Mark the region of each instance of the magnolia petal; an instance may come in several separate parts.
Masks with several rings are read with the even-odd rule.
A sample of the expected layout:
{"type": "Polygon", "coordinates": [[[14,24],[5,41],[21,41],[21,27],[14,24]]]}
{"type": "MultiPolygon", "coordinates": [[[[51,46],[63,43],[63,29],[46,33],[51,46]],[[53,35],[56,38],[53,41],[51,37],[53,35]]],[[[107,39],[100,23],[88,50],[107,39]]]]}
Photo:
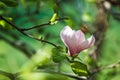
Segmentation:
{"type": "Polygon", "coordinates": [[[95,40],[94,36],[92,34],[92,36],[82,43],[79,48],[80,51],[88,48],[94,44],[95,40]]]}
{"type": "Polygon", "coordinates": [[[76,44],[75,31],[73,30],[68,26],[67,26],[65,27],[64,27],[60,34],[60,36],[65,45],[71,50],[71,51],[75,49],[77,42],[76,44]]]}
{"type": "Polygon", "coordinates": [[[69,26],[65,26],[67,27],[64,27],[60,34],[60,36],[63,42],[67,47],[68,48],[68,52],[69,54],[76,53],[76,46],[78,43],[77,44],[77,39],[75,35],[76,35],[74,30],[72,30],[69,26]]]}
{"type": "Polygon", "coordinates": [[[75,53],[76,49],[76,45],[77,45],[75,36],[74,33],[71,37],[67,37],[66,41],[68,42],[66,43],[69,51],[69,54],[75,53]]]}
{"type": "Polygon", "coordinates": [[[94,44],[95,40],[95,39],[93,35],[89,38],[86,40],[85,41],[85,36],[83,32],[80,30],[76,31],[71,29],[69,26],[65,26],[60,33],[60,35],[61,39],[68,49],[68,52],[70,56],[75,56],[79,54],[79,52],[81,52],[83,50],[88,48],[94,44]]]}
{"type": "Polygon", "coordinates": [[[67,27],[64,27],[60,33],[61,40],[63,41],[66,46],[67,46],[66,42],[67,44],[67,37],[69,34],[68,35],[68,31],[69,33],[73,31],[72,30],[70,27],[66,26],[67,27]]]}
{"type": "Polygon", "coordinates": [[[93,35],[89,38],[88,39],[89,45],[92,46],[95,42],[95,37],[93,35]]]}
{"type": "Polygon", "coordinates": [[[75,34],[77,42],[78,45],[82,43],[84,40],[85,42],[85,37],[84,33],[80,30],[79,30],[75,32],[75,34]]]}

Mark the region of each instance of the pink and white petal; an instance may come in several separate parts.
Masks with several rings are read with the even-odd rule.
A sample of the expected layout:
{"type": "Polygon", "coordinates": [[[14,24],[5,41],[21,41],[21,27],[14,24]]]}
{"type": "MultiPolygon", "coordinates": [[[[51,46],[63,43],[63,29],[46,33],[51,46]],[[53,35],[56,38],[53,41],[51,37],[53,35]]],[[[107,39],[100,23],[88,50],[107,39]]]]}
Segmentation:
{"type": "Polygon", "coordinates": [[[61,38],[64,43],[68,48],[70,54],[75,53],[77,44],[78,44],[77,41],[76,37],[75,36],[75,31],[73,30],[68,26],[67,26],[61,31],[60,36],[61,38]]]}
{"type": "Polygon", "coordinates": [[[61,40],[63,36],[64,39],[64,36],[70,35],[68,34],[72,32],[72,30],[69,26],[65,26],[60,33],[61,40]]]}
{"type": "Polygon", "coordinates": [[[66,47],[68,48],[68,52],[70,55],[76,53],[76,49],[77,51],[75,40],[72,40],[76,38],[73,38],[68,40],[68,37],[66,40],[66,44],[67,46],[66,47]]]}
{"type": "Polygon", "coordinates": [[[77,43],[81,44],[84,40],[85,42],[85,37],[84,33],[80,30],[79,30],[75,32],[76,40],[77,38],[77,43]]]}
{"type": "Polygon", "coordinates": [[[95,37],[92,35],[91,37],[87,39],[89,43],[90,47],[91,46],[95,43],[95,37]]]}
{"type": "Polygon", "coordinates": [[[67,43],[67,35],[70,35],[67,33],[71,33],[72,31],[72,30],[69,26],[65,26],[60,33],[61,40],[63,41],[66,46],[67,46],[66,41],[67,43]]]}
{"type": "Polygon", "coordinates": [[[75,34],[70,35],[72,36],[67,36],[66,41],[66,43],[70,53],[75,53],[77,48],[76,49],[77,45],[75,34]]]}
{"type": "Polygon", "coordinates": [[[89,42],[87,40],[85,41],[79,45],[78,49],[77,47],[77,52],[81,52],[81,51],[90,47],[89,44],[89,42]]]}
{"type": "Polygon", "coordinates": [[[95,39],[93,35],[92,36],[82,43],[80,44],[78,49],[77,50],[78,52],[88,48],[94,44],[95,40],[95,39]]]}

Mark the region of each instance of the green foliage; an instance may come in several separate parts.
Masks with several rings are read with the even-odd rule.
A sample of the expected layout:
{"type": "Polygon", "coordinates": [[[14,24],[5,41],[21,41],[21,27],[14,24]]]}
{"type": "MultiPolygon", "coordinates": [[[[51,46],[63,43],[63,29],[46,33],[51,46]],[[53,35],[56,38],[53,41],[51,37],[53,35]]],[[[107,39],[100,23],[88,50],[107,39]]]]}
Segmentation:
{"type": "Polygon", "coordinates": [[[18,4],[17,0],[0,0],[2,2],[6,5],[10,7],[14,7],[18,5],[18,4]]]}
{"type": "MultiPolygon", "coordinates": [[[[96,19],[96,13],[98,13],[97,10],[95,2],[97,0],[70,0],[72,1],[66,0],[54,0],[56,3],[53,2],[53,0],[0,0],[0,15],[1,15],[8,18],[7,20],[12,21],[12,17],[14,19],[13,22],[14,23],[21,28],[26,28],[44,23],[48,22],[51,18],[51,22],[55,25],[51,25],[46,27],[33,30],[30,31],[30,34],[34,35],[41,35],[45,37],[43,38],[54,43],[61,44],[62,42],[60,39],[59,35],[60,31],[64,26],[69,25],[73,28],[79,29],[81,24],[89,25],[88,26],[91,31],[94,28],[92,24],[93,24],[96,19]],[[55,24],[53,23],[56,23],[55,19],[59,17],[68,17],[71,19],[64,21],[60,21],[59,23],[55,24]],[[57,1],[60,1],[58,5],[56,5],[57,1]],[[18,7],[18,3],[19,1],[19,5],[18,7]],[[51,15],[53,15],[52,19],[51,15]],[[7,17],[11,17],[10,19],[7,17]],[[55,13],[54,15],[52,14],[55,13]]],[[[50,63],[52,60],[57,63],[61,62],[62,64],[62,68],[61,66],[62,71],[69,73],[74,73],[80,76],[88,76],[89,74],[88,70],[86,65],[80,62],[75,61],[70,63],[71,65],[72,70],[71,71],[70,67],[65,59],[65,53],[64,49],[60,48],[53,48],[52,51],[52,55],[51,52],[46,50],[52,49],[51,48],[33,39],[31,39],[19,33],[14,30],[10,30],[8,29],[14,29],[10,26],[10,25],[2,20],[0,20],[0,28],[4,28],[9,30],[7,34],[7,31],[2,32],[3,29],[0,32],[4,34],[7,38],[11,40],[12,36],[7,35],[11,32],[19,38],[20,39],[15,39],[15,42],[19,41],[24,42],[28,44],[37,50],[41,49],[40,50],[39,53],[34,55],[30,59],[27,57],[20,51],[13,47],[15,45],[8,45],[9,43],[5,41],[6,40],[0,38],[0,70],[6,71],[8,72],[15,73],[21,71],[22,71],[26,72],[35,70],[38,67],[42,68],[40,69],[45,69],[46,67],[45,68],[46,64],[48,69],[52,68],[49,64],[53,65],[56,63],[50,63]],[[48,49],[41,50],[42,48],[44,46],[48,47],[46,48],[48,49]]],[[[110,23],[107,32],[103,41],[103,45],[101,50],[100,48],[101,53],[99,57],[99,62],[98,60],[96,64],[91,58],[91,57],[87,58],[87,61],[89,65],[93,66],[95,65],[102,66],[113,63],[119,60],[119,56],[120,56],[119,52],[120,38],[119,40],[120,35],[119,34],[120,27],[119,19],[117,23],[117,21],[110,17],[110,23]]],[[[24,80],[67,80],[66,77],[62,77],[62,79],[60,75],[47,74],[41,73],[31,73],[33,72],[26,74],[21,74],[19,79],[24,80]]],[[[106,70],[99,73],[96,74],[98,74],[96,78],[96,80],[119,80],[120,76],[119,75],[120,71],[119,67],[118,69],[106,70]]],[[[83,55],[82,61],[86,59],[86,55],[88,55],[89,51],[85,52],[83,52],[79,55],[80,59],[83,55]]],[[[0,75],[0,80],[9,80],[9,79],[2,75],[0,75]]],[[[115,9],[112,11],[119,11],[119,7],[117,10],[115,9]]],[[[54,70],[56,67],[57,66],[52,67],[54,70]]]]}
{"type": "MultiPolygon", "coordinates": [[[[110,23],[109,29],[108,29],[104,40],[103,45],[101,49],[101,55],[97,64],[101,66],[103,66],[111,64],[116,62],[120,60],[120,56],[119,58],[120,54],[119,53],[120,49],[119,51],[120,44],[120,40],[119,36],[120,37],[119,33],[120,27],[119,28],[120,24],[119,21],[117,21],[111,17],[110,20],[109,24],[110,23]]],[[[120,79],[119,72],[120,74],[120,70],[119,68],[117,69],[108,69],[101,71],[103,72],[98,73],[97,78],[98,76],[98,80],[108,80],[106,79],[111,80],[118,80],[120,79]]]]}
{"type": "Polygon", "coordinates": [[[75,25],[76,24],[72,21],[73,20],[69,18],[68,20],[65,20],[68,26],[69,25],[70,27],[74,27],[75,25]]]}
{"type": "Polygon", "coordinates": [[[83,63],[76,61],[72,61],[70,64],[73,72],[77,75],[80,76],[88,76],[89,74],[87,67],[88,66],[83,63]]]}
{"type": "Polygon", "coordinates": [[[58,48],[53,48],[52,51],[52,57],[53,61],[57,63],[63,61],[65,58],[65,53],[64,55],[65,52],[63,48],[59,46],[58,48]]]}
{"type": "Polygon", "coordinates": [[[33,57],[32,55],[32,58],[27,61],[25,65],[23,65],[20,71],[23,72],[29,72],[33,71],[39,67],[44,67],[44,66],[49,64],[51,61],[51,54],[50,50],[52,49],[48,49],[48,46],[47,49],[45,47],[43,48],[37,52],[33,57]]]}
{"type": "MultiPolygon", "coordinates": [[[[8,30],[12,29],[14,28],[3,20],[0,20],[0,27],[1,27],[8,30]]],[[[12,18],[7,18],[8,21],[12,21],[12,18]]]]}
{"type": "Polygon", "coordinates": [[[33,73],[26,73],[21,75],[16,79],[19,80],[72,80],[68,78],[69,77],[59,75],[57,74],[52,74],[39,72],[35,72],[33,73]]]}
{"type": "Polygon", "coordinates": [[[9,78],[3,75],[0,75],[0,80],[11,80],[9,78]]]}
{"type": "Polygon", "coordinates": [[[54,13],[50,21],[51,24],[55,24],[56,22],[56,18],[57,20],[58,14],[56,13],[54,13]]]}

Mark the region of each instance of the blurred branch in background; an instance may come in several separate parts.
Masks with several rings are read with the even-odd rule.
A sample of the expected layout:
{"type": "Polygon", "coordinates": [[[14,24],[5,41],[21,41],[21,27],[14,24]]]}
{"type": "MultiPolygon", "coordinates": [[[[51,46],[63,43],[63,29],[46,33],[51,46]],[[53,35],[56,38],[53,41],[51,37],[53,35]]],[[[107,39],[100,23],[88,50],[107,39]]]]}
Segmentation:
{"type": "MultiPolygon", "coordinates": [[[[8,39],[4,36],[2,34],[5,34],[5,33],[3,33],[3,31],[2,30],[0,30],[0,39],[4,40],[6,42],[12,46],[20,51],[22,51],[27,57],[31,57],[33,54],[35,54],[36,51],[32,48],[29,45],[23,42],[20,42],[19,40],[14,40],[14,41],[11,41],[10,39],[8,39]],[[2,33],[1,32],[2,32],[2,33]]],[[[10,37],[15,37],[10,35],[10,37]]],[[[7,35],[9,35],[8,33],[7,35]]]]}
{"type": "Polygon", "coordinates": [[[46,73],[57,74],[66,76],[77,80],[87,80],[87,78],[86,77],[78,76],[72,74],[61,72],[52,71],[46,70],[38,70],[34,72],[41,72],[46,73]]]}
{"type": "MultiPolygon", "coordinates": [[[[106,30],[107,32],[108,26],[109,16],[107,12],[105,11],[104,6],[101,0],[97,0],[96,3],[96,5],[98,9],[98,13],[96,19],[94,27],[95,25],[95,32],[93,33],[95,37],[96,40],[94,49],[90,52],[90,58],[91,56],[96,64],[97,62],[97,61],[100,57],[102,53],[101,50],[102,45],[103,47],[103,41],[105,36],[106,30]]],[[[92,70],[93,70],[97,68],[97,65],[95,65],[93,66],[92,64],[91,69],[92,70]]],[[[95,80],[95,76],[90,79],[91,80],[95,80]]]]}
{"type": "MultiPolygon", "coordinates": [[[[57,74],[65,76],[78,80],[90,80],[93,75],[99,72],[104,70],[109,69],[119,68],[120,66],[120,61],[117,62],[112,64],[111,64],[107,66],[101,67],[94,69],[93,73],[92,71],[91,74],[88,79],[85,77],[75,75],[67,73],[62,72],[58,72],[51,70],[42,70],[40,69],[33,72],[36,72],[48,73],[53,74],[57,74]]],[[[5,76],[6,76],[12,80],[15,80],[17,76],[18,76],[20,72],[15,74],[10,73],[3,71],[0,70],[0,74],[4,75],[5,76]]]]}
{"type": "Polygon", "coordinates": [[[120,1],[118,0],[107,0],[105,1],[109,1],[112,5],[119,6],[120,6],[120,1]]]}
{"type": "Polygon", "coordinates": [[[14,74],[3,71],[0,70],[0,74],[1,74],[7,77],[11,80],[15,80],[15,78],[14,74]]]}
{"type": "Polygon", "coordinates": [[[119,61],[117,62],[116,62],[106,66],[101,66],[97,68],[95,68],[94,71],[93,69],[91,73],[90,71],[90,75],[87,79],[87,77],[78,76],[76,75],[63,72],[53,71],[55,70],[50,70],[38,69],[33,72],[41,72],[45,73],[58,74],[66,76],[73,78],[77,80],[91,80],[91,79],[93,76],[94,75],[104,70],[111,69],[119,68],[120,66],[120,61],[119,61]]]}
{"type": "Polygon", "coordinates": [[[117,62],[116,62],[107,66],[102,66],[97,68],[93,70],[92,70],[90,78],[97,73],[103,71],[103,70],[112,69],[119,68],[120,66],[120,61],[119,61],[117,62]]]}
{"type": "Polygon", "coordinates": [[[98,11],[98,12],[95,24],[95,32],[93,33],[96,39],[95,46],[94,50],[90,53],[90,57],[91,55],[95,61],[97,60],[100,55],[101,52],[100,51],[103,41],[106,31],[108,28],[109,14],[108,16],[107,12],[105,12],[103,5],[101,1],[102,0],[97,0],[96,7],[97,5],[98,11]]]}
{"type": "Polygon", "coordinates": [[[102,1],[104,9],[110,14],[117,20],[119,21],[120,19],[120,10],[119,12],[120,5],[120,1],[116,0],[103,0],[103,3],[102,1]],[[117,8],[118,8],[118,9],[117,10],[117,8]]]}
{"type": "Polygon", "coordinates": [[[120,66],[120,61],[119,61],[117,62],[116,62],[107,66],[106,66],[99,68],[96,69],[91,73],[94,74],[98,72],[106,69],[110,69],[119,68],[120,66]]]}

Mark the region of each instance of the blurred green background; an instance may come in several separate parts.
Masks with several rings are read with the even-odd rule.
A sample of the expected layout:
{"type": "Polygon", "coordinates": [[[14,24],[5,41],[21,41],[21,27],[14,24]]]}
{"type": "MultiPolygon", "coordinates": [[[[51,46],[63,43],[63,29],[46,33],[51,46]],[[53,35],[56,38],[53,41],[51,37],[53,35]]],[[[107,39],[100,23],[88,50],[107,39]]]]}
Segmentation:
{"type": "MultiPolygon", "coordinates": [[[[59,35],[61,30],[64,26],[69,25],[74,29],[80,29],[81,25],[83,24],[87,25],[88,29],[92,32],[94,32],[95,28],[94,23],[95,23],[98,12],[96,1],[97,0],[55,0],[55,2],[51,0],[11,0],[9,1],[14,1],[17,3],[11,3],[5,4],[7,3],[2,0],[0,0],[0,15],[4,16],[6,18],[11,18],[11,21],[15,24],[21,28],[29,28],[33,26],[45,23],[49,21],[54,13],[53,7],[55,3],[56,2],[58,7],[59,17],[69,17],[70,20],[68,22],[67,20],[59,21],[55,24],[54,25],[50,25],[40,28],[35,29],[28,31],[28,33],[34,35],[32,36],[40,37],[44,38],[44,39],[54,43],[61,46],[65,47],[61,40],[59,35]],[[12,5],[9,4],[14,4],[12,5]]],[[[52,55],[51,49],[54,47],[48,44],[40,42],[30,38],[23,35],[7,24],[5,24],[5,26],[0,25],[0,70],[7,71],[5,72],[15,73],[21,71],[23,71],[23,75],[22,73],[18,78],[18,80],[74,80],[74,79],[63,76],[56,74],[52,74],[41,72],[28,72],[37,67],[38,65],[40,69],[54,70],[57,70],[59,65],[58,63],[54,63],[51,58],[51,53],[52,55]],[[30,58],[25,55],[24,53],[25,52],[20,50],[13,45],[14,43],[20,46],[23,46],[23,48],[27,48],[28,52],[34,55],[30,58]]],[[[120,27],[119,19],[116,19],[113,14],[109,14],[109,18],[108,23],[109,23],[106,33],[105,31],[105,36],[103,40],[102,45],[100,49],[101,54],[99,56],[99,60],[98,58],[95,64],[99,66],[105,66],[116,62],[119,61],[120,57],[119,49],[120,45],[120,37],[119,33],[120,27]]],[[[97,73],[95,76],[97,78],[94,80],[119,80],[120,76],[120,71],[119,67],[114,69],[107,69],[97,73]]],[[[60,69],[61,71],[74,74],[71,69],[68,62],[65,60],[61,62],[61,66],[60,69]]],[[[89,54],[84,51],[78,56],[82,59],[82,61],[88,63],[84,60],[86,60],[86,56],[89,54]]],[[[8,78],[2,75],[0,75],[0,80],[9,80],[8,78]]],[[[113,9],[118,11],[119,10],[118,6],[117,8],[111,5],[113,9]]]]}

